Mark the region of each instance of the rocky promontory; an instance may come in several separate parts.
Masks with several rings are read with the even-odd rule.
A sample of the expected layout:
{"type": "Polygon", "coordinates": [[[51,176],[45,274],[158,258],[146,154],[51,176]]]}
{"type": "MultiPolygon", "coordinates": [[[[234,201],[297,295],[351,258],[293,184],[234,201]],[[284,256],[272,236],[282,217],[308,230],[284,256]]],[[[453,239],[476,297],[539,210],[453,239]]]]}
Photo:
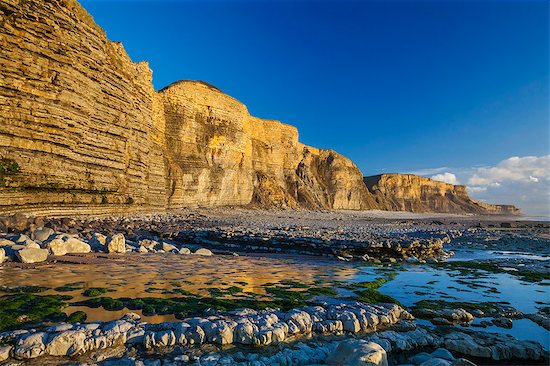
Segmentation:
{"type": "Polygon", "coordinates": [[[464,185],[454,185],[411,174],[383,174],[364,178],[365,183],[370,192],[374,195],[377,203],[381,209],[391,211],[430,212],[437,212],[481,214],[495,214],[516,215],[521,212],[513,205],[497,205],[480,202],[471,199],[468,195],[464,185]]]}
{"type": "Polygon", "coordinates": [[[244,104],[206,83],[194,81],[179,81],[157,92],[152,86],[152,72],[146,62],[133,63],[121,44],[109,41],[104,32],[75,0],[32,1],[28,0],[0,0],[0,7],[0,181],[0,213],[22,212],[50,216],[78,213],[95,214],[111,214],[164,211],[186,207],[251,206],[286,208],[367,210],[372,209],[467,213],[515,213],[516,209],[475,203],[459,188],[411,199],[401,196],[403,190],[428,192],[425,179],[411,187],[403,185],[408,176],[402,176],[394,186],[377,184],[378,190],[369,191],[359,170],[352,161],[333,151],[306,146],[299,142],[297,128],[280,122],[251,116],[244,104]]]}

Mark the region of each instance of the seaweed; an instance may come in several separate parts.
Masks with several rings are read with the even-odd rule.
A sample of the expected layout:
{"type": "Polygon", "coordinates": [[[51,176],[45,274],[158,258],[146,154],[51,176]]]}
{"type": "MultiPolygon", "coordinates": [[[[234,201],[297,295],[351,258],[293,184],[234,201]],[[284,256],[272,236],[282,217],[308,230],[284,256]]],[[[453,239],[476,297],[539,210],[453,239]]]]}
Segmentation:
{"type": "Polygon", "coordinates": [[[33,324],[48,321],[65,321],[66,315],[61,311],[66,305],[65,301],[73,297],[60,295],[39,295],[24,293],[18,293],[20,294],[8,295],[0,297],[0,331],[18,328],[25,324],[33,324]]]}

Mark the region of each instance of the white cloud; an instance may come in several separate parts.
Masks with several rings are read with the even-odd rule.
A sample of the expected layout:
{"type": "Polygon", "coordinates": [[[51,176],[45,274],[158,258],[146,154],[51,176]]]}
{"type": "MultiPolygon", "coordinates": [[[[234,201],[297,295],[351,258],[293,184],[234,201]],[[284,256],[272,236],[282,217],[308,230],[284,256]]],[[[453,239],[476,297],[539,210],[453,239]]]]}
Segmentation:
{"type": "Polygon", "coordinates": [[[444,181],[454,184],[453,182],[466,182],[468,191],[472,198],[484,202],[502,204],[513,204],[519,207],[526,215],[540,215],[550,217],[550,155],[539,156],[511,157],[500,162],[494,166],[476,166],[468,168],[446,168],[436,172],[432,169],[425,169],[426,173],[420,175],[431,177],[432,179],[444,181]]]}
{"type": "Polygon", "coordinates": [[[460,183],[459,182],[455,174],[447,172],[444,173],[435,175],[430,178],[437,181],[439,181],[449,183],[454,185],[458,185],[460,183]]]}
{"type": "Polygon", "coordinates": [[[524,182],[531,182],[538,183],[540,179],[550,179],[550,155],[535,157],[537,156],[518,157],[512,157],[502,161],[493,167],[488,167],[478,168],[476,172],[468,179],[468,184],[475,186],[482,186],[505,181],[524,182]]]}

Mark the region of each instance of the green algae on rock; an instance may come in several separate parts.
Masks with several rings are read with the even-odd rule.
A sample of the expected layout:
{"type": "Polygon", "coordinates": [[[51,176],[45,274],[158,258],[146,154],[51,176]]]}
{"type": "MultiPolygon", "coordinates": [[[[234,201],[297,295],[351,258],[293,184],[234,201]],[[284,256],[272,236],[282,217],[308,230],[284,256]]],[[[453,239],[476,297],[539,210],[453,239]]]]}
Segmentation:
{"type": "Polygon", "coordinates": [[[82,294],[83,296],[90,297],[96,297],[105,294],[105,293],[114,291],[115,290],[110,290],[106,288],[96,287],[92,287],[94,288],[89,288],[85,290],[82,294]]]}
{"type": "Polygon", "coordinates": [[[4,330],[20,328],[26,325],[48,321],[64,321],[67,317],[61,310],[67,306],[64,301],[72,299],[70,296],[54,295],[38,295],[22,293],[20,294],[8,295],[0,297],[0,331],[4,330]]]}

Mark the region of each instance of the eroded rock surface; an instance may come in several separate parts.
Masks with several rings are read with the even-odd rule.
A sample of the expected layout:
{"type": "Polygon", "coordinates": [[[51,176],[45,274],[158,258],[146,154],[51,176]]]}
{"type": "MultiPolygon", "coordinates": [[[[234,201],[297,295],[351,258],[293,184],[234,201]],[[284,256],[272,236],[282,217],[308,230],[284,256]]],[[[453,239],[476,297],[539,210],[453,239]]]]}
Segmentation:
{"type": "Polygon", "coordinates": [[[2,81],[0,94],[0,213],[23,212],[48,215],[130,213],[201,206],[254,205],[263,207],[364,210],[369,209],[487,213],[514,213],[515,209],[476,203],[465,197],[465,191],[455,186],[453,194],[433,193],[422,186],[429,197],[407,198],[409,187],[401,185],[408,176],[402,176],[397,190],[383,184],[377,201],[364,183],[362,174],[352,161],[331,150],[324,150],[300,144],[296,127],[250,116],[245,105],[208,84],[195,81],[179,81],[158,92],[153,89],[151,71],[146,62],[132,63],[121,44],[109,41],[87,12],[74,0],[30,1],[1,0],[0,5],[0,46],[4,57],[0,58],[0,74],[2,81]]]}
{"type": "Polygon", "coordinates": [[[454,185],[411,174],[383,174],[364,178],[365,183],[370,191],[374,196],[381,209],[392,211],[433,212],[488,214],[518,214],[519,210],[511,205],[495,205],[479,202],[471,199],[466,192],[466,186],[460,185],[454,185]]]}

